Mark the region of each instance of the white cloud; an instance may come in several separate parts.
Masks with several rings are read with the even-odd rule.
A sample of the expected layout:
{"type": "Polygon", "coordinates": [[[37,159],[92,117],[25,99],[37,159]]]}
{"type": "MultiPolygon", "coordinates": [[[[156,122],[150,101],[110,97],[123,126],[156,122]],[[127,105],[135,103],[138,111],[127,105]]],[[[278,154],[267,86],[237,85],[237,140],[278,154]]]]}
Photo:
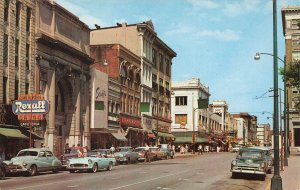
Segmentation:
{"type": "Polygon", "coordinates": [[[213,0],[187,0],[187,2],[191,4],[194,8],[202,8],[215,9],[220,7],[220,4],[213,0]]]}
{"type": "Polygon", "coordinates": [[[199,31],[196,35],[199,37],[208,37],[212,39],[214,38],[218,40],[227,41],[238,41],[240,38],[240,32],[238,32],[228,29],[227,29],[223,31],[217,30],[205,30],[199,31]]]}
{"type": "Polygon", "coordinates": [[[172,30],[167,31],[165,34],[166,35],[173,35],[184,34],[191,33],[193,29],[191,27],[187,26],[180,26],[172,30]]]}
{"type": "Polygon", "coordinates": [[[237,16],[251,12],[257,10],[259,3],[259,1],[257,0],[245,0],[241,1],[237,1],[233,2],[231,0],[229,4],[229,2],[225,2],[224,7],[224,14],[231,17],[237,16]]]}

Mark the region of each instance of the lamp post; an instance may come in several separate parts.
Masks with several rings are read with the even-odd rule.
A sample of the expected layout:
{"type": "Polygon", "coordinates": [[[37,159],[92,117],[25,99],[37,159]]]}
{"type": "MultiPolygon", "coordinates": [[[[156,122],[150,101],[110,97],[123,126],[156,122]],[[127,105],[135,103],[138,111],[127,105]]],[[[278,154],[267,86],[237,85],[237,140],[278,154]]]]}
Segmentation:
{"type": "MultiPolygon", "coordinates": [[[[282,190],[282,179],[280,175],[279,162],[279,143],[278,112],[278,59],[279,59],[277,55],[278,52],[277,45],[277,4],[276,6],[277,1],[273,0],[273,56],[273,64],[274,92],[274,115],[273,122],[274,142],[274,175],[271,180],[271,190],[282,190]]],[[[255,56],[255,60],[256,58],[258,56],[255,56]]]]}

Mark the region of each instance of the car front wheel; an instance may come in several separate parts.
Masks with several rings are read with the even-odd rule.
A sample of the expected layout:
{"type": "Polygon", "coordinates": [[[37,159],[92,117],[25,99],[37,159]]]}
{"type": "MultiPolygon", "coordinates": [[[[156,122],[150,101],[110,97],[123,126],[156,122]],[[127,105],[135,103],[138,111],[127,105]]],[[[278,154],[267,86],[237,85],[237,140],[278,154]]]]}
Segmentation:
{"type": "Polygon", "coordinates": [[[3,167],[1,168],[0,169],[0,180],[4,180],[6,175],[6,171],[4,167],[3,167]]]}
{"type": "Polygon", "coordinates": [[[28,172],[28,176],[35,176],[37,172],[37,168],[36,165],[32,165],[29,170],[28,172]]]}
{"type": "Polygon", "coordinates": [[[112,162],[109,162],[109,164],[107,168],[108,171],[111,171],[113,166],[112,162]]]}
{"type": "Polygon", "coordinates": [[[95,173],[97,172],[98,168],[97,164],[95,163],[94,163],[91,170],[90,171],[90,172],[95,173]]]}

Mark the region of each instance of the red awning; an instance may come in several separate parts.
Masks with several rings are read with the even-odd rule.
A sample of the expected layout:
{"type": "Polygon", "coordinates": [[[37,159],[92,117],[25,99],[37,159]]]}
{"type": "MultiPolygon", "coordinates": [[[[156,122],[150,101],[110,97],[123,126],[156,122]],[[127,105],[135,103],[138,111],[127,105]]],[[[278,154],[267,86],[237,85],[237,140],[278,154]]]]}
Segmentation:
{"type": "Polygon", "coordinates": [[[156,137],[153,133],[149,133],[148,135],[147,133],[148,138],[155,138],[156,137]]]}

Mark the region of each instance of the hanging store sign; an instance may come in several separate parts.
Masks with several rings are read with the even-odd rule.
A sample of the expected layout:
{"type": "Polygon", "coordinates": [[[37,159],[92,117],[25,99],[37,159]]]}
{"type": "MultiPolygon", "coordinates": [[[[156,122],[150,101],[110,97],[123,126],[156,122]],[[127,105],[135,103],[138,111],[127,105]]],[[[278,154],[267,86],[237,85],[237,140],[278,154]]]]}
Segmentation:
{"type": "Polygon", "coordinates": [[[37,94],[30,94],[26,95],[19,95],[19,96],[18,100],[15,100],[12,105],[12,112],[16,115],[18,115],[18,119],[23,121],[34,120],[43,120],[44,116],[44,115],[48,113],[50,109],[49,101],[45,100],[44,101],[43,95],[37,94]]]}

